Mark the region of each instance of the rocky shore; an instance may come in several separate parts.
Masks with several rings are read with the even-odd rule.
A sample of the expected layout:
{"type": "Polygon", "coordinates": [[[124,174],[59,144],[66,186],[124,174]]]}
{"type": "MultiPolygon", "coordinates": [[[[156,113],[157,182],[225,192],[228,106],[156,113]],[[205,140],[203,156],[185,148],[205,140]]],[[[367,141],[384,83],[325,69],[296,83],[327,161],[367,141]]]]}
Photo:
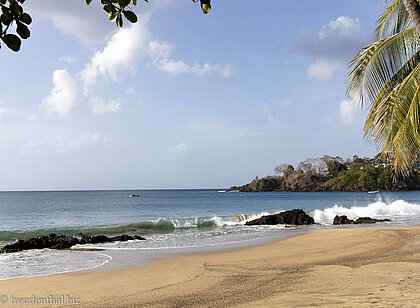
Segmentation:
{"type": "Polygon", "coordinates": [[[302,209],[295,209],[293,210],[287,211],[276,214],[264,216],[254,220],[246,222],[246,225],[275,225],[279,224],[298,225],[308,225],[316,223],[313,218],[305,213],[302,209]]]}
{"type": "Polygon", "coordinates": [[[38,249],[50,248],[51,249],[67,249],[75,245],[80,244],[93,244],[111,242],[119,241],[140,240],[145,240],[145,238],[136,235],[132,236],[128,235],[125,235],[110,237],[103,235],[92,235],[78,234],[70,236],[60,235],[54,234],[52,233],[46,236],[40,236],[32,238],[26,239],[19,239],[14,243],[6,245],[0,249],[0,253],[5,253],[16,252],[25,250],[38,249]]]}
{"type": "Polygon", "coordinates": [[[352,224],[371,224],[381,222],[388,222],[392,221],[388,219],[375,219],[368,217],[359,217],[358,219],[354,220],[348,219],[347,215],[339,216],[338,215],[334,218],[333,225],[352,224]]]}
{"type": "MultiPolygon", "coordinates": [[[[263,216],[254,220],[246,222],[245,225],[275,225],[279,224],[294,225],[311,225],[316,223],[313,218],[307,214],[301,209],[295,209],[287,211],[276,214],[263,216]]],[[[389,222],[389,219],[376,219],[369,217],[360,217],[355,220],[350,220],[346,215],[340,216],[337,215],[334,219],[333,225],[354,224],[372,224],[382,222],[389,222]]]]}

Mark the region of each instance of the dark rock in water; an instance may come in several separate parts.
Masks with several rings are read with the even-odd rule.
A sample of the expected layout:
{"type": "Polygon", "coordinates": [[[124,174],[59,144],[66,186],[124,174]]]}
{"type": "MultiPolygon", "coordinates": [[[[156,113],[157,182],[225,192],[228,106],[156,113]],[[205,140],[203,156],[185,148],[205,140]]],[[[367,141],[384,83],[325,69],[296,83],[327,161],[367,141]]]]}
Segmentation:
{"type": "Polygon", "coordinates": [[[360,217],[354,222],[357,224],[369,224],[381,222],[389,222],[392,220],[388,219],[375,219],[368,217],[360,217]]]}
{"type": "Polygon", "coordinates": [[[112,237],[108,237],[104,235],[92,235],[78,234],[70,236],[58,235],[52,233],[46,236],[39,236],[34,238],[26,239],[18,239],[15,243],[6,245],[0,249],[0,253],[4,253],[15,252],[24,250],[48,248],[53,249],[64,249],[69,248],[77,244],[92,244],[110,242],[118,241],[139,240],[146,240],[143,237],[135,235],[136,236],[124,235],[112,237]]]}
{"type": "Polygon", "coordinates": [[[282,224],[305,225],[309,225],[315,223],[313,218],[305,213],[302,209],[295,209],[293,210],[287,211],[272,215],[264,216],[254,220],[246,222],[246,225],[270,225],[282,224]]]}
{"type": "Polygon", "coordinates": [[[337,216],[339,215],[335,216],[333,223],[333,225],[351,224],[353,224],[356,222],[353,220],[351,220],[347,218],[348,217],[344,215],[342,216],[337,216]]]}
{"type": "Polygon", "coordinates": [[[361,217],[356,220],[356,221],[348,219],[347,216],[343,215],[344,216],[338,216],[338,215],[334,218],[333,225],[352,224],[371,224],[381,222],[389,222],[392,220],[386,219],[375,219],[368,217],[361,217]]]}

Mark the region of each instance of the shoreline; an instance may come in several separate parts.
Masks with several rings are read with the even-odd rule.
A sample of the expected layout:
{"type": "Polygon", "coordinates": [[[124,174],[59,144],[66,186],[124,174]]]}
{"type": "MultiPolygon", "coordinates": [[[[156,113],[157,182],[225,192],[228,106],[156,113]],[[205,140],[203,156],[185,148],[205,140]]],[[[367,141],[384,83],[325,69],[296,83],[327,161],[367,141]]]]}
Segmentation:
{"type": "Polygon", "coordinates": [[[240,306],[286,306],[297,307],[315,305],[342,306],[349,303],[353,304],[386,306],[392,303],[419,304],[420,292],[420,225],[407,227],[385,227],[322,229],[307,232],[266,244],[218,252],[195,253],[161,260],[145,265],[116,270],[95,272],[76,272],[35,277],[4,280],[0,281],[0,287],[4,296],[25,297],[69,296],[80,298],[82,306],[93,307],[107,306],[120,307],[145,307],[192,306],[215,307],[240,306]]]}

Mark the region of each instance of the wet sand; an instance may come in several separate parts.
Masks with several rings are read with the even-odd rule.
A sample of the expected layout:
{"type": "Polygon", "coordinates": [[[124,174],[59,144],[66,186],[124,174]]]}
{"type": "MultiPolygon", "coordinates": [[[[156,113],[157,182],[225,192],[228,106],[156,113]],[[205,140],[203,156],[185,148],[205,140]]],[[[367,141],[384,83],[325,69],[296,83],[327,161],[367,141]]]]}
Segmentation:
{"type": "Polygon", "coordinates": [[[311,231],[268,244],[213,253],[194,254],[166,259],[147,265],[97,273],[73,273],[0,281],[0,301],[9,301],[10,306],[10,298],[40,298],[52,296],[57,299],[80,299],[81,307],[308,307],[312,306],[329,307],[389,307],[393,306],[410,307],[420,306],[420,227],[382,227],[376,228],[328,229],[311,231]]]}

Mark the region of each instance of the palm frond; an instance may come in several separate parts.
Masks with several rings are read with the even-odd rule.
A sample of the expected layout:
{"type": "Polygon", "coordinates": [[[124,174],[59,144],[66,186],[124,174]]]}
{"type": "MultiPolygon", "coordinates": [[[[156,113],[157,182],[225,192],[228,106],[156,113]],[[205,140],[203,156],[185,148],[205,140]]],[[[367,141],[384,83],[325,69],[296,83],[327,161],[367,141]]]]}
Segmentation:
{"type": "Polygon", "coordinates": [[[403,66],[387,83],[377,97],[371,106],[370,111],[365,123],[365,138],[376,143],[378,143],[380,139],[383,139],[383,135],[387,135],[387,133],[383,131],[386,125],[378,125],[377,122],[386,123],[391,123],[392,121],[396,98],[400,90],[407,78],[416,68],[420,63],[420,50],[411,58],[403,66]]]}
{"type": "Polygon", "coordinates": [[[412,60],[413,65],[417,60],[417,64],[408,75],[408,65],[400,70],[400,74],[405,76],[402,81],[391,90],[383,99],[375,101],[372,107],[365,124],[365,135],[374,140],[377,145],[382,148],[382,153],[390,154],[394,159],[394,170],[396,174],[406,175],[419,151],[420,147],[419,127],[420,79],[420,57],[417,53],[412,60]]]}
{"type": "Polygon", "coordinates": [[[387,37],[394,35],[408,28],[411,23],[411,19],[406,9],[402,0],[390,0],[384,10],[378,19],[376,23],[375,36],[377,41],[387,37]]]}
{"type": "Polygon", "coordinates": [[[412,27],[401,32],[389,37],[376,42],[362,49],[358,54],[349,64],[349,70],[347,84],[347,94],[357,105],[362,105],[367,101],[372,104],[387,84],[400,70],[420,48],[420,37],[415,28],[412,27]]]}

